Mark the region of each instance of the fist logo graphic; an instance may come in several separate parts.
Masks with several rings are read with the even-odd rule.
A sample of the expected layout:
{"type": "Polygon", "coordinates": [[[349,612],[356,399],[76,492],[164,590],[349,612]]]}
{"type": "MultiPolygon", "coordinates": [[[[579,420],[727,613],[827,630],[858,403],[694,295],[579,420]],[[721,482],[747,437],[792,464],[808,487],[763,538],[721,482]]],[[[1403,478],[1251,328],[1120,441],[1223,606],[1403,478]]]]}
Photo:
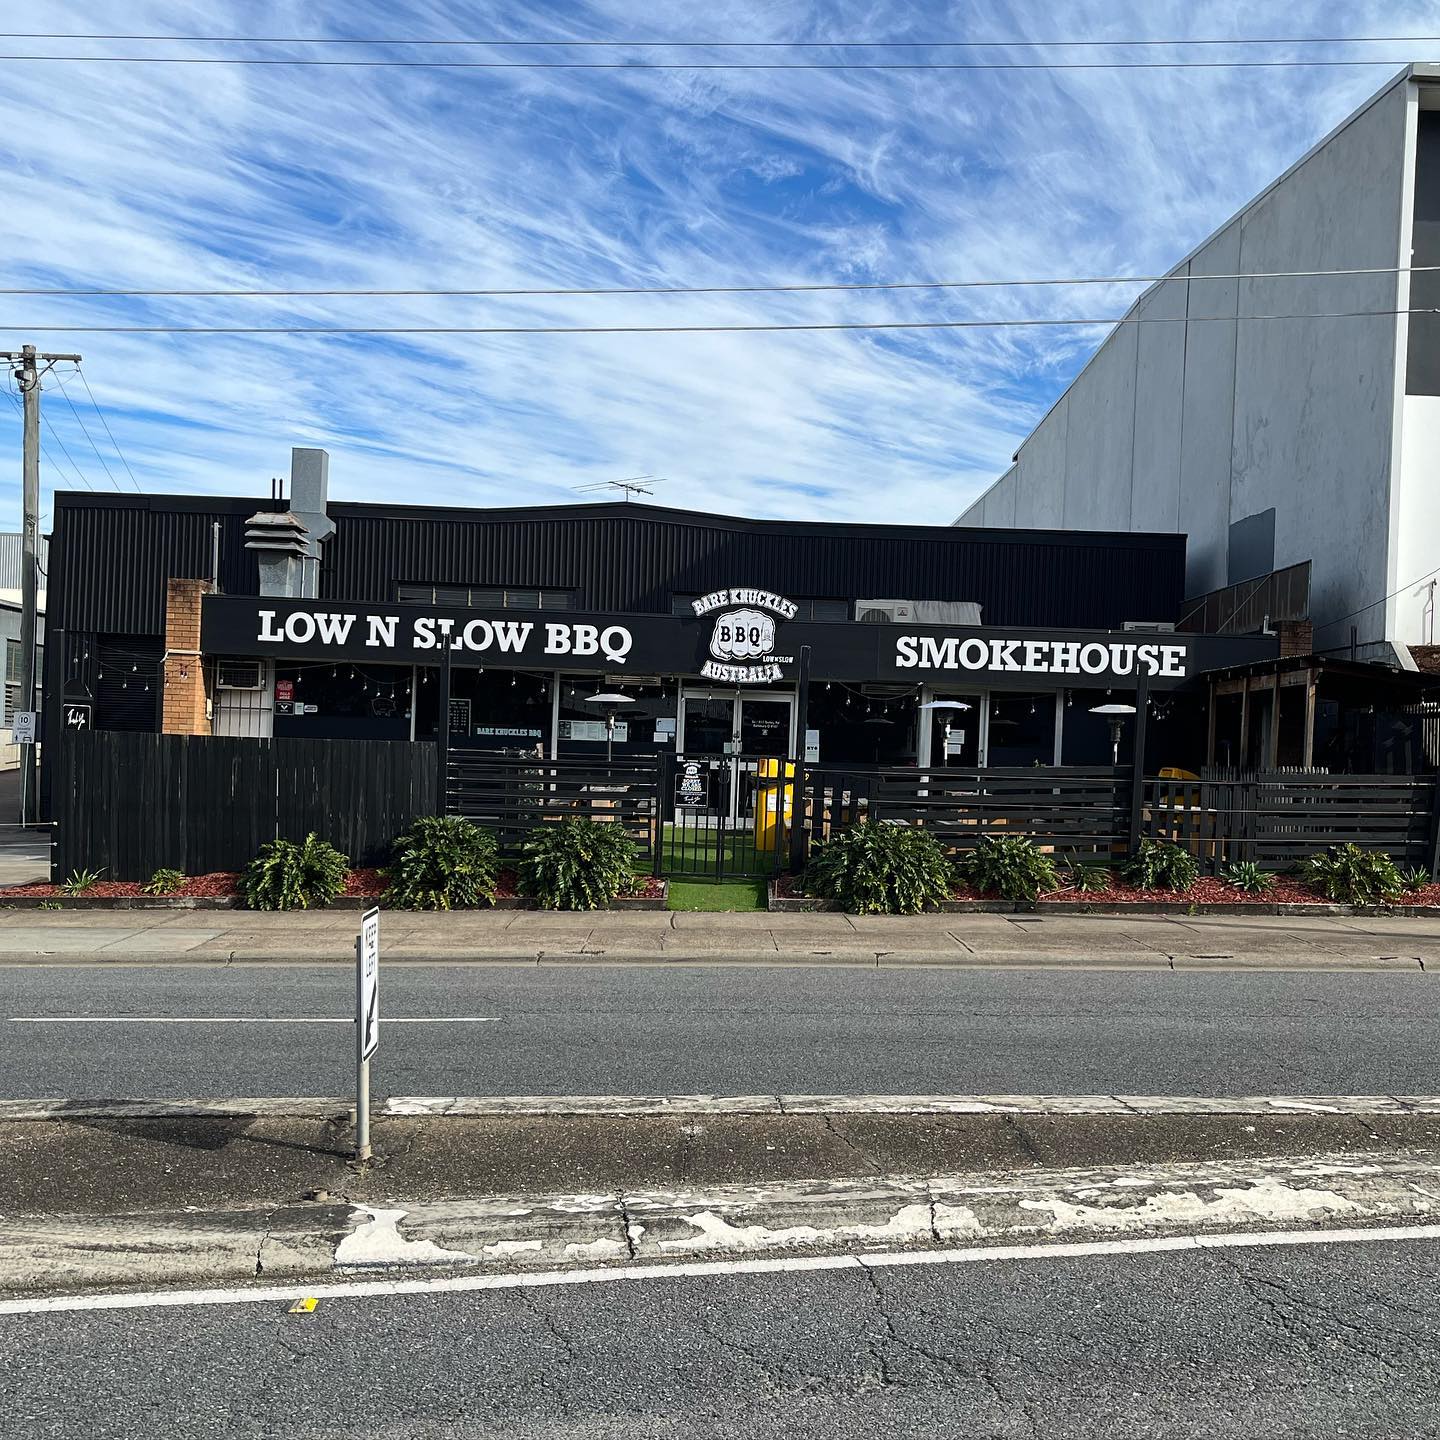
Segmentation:
{"type": "Polygon", "coordinates": [[[759,659],[773,651],[775,638],[775,621],[757,609],[743,608],[726,613],[717,618],[710,642],[710,654],[720,660],[741,662],[759,659]]]}

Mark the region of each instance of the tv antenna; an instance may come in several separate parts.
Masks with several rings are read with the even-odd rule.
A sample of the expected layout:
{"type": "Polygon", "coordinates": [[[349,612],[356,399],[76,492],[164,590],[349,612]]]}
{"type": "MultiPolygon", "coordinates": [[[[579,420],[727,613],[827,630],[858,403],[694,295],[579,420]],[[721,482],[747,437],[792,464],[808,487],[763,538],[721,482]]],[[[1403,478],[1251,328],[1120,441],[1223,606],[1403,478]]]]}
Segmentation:
{"type": "Polygon", "coordinates": [[[622,492],[627,503],[631,500],[633,495],[642,494],[649,495],[654,493],[648,486],[658,483],[664,483],[666,478],[646,474],[574,487],[577,492],[593,491],[608,489],[622,492]]]}

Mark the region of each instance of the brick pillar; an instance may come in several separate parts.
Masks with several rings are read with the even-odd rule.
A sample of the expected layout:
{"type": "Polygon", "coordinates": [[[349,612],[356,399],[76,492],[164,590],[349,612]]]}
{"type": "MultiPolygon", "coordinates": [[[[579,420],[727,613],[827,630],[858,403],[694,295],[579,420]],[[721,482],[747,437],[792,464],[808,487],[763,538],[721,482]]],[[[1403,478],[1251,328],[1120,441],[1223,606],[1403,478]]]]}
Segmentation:
{"type": "Polygon", "coordinates": [[[1280,656],[1285,657],[1310,654],[1313,650],[1313,626],[1311,620],[1305,620],[1276,622],[1275,628],[1279,638],[1280,656]]]}
{"type": "Polygon", "coordinates": [[[200,653],[201,597],[213,589],[209,580],[172,578],[167,581],[165,644],[167,653],[163,676],[162,732],[169,734],[210,735],[211,731],[206,683],[200,653]]]}

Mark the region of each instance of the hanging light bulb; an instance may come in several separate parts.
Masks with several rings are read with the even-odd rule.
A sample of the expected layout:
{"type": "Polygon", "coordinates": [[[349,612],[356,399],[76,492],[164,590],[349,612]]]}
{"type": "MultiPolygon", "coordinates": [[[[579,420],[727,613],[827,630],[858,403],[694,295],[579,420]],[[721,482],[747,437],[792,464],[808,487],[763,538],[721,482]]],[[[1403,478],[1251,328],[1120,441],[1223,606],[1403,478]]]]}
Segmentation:
{"type": "Polygon", "coordinates": [[[349,670],[349,678],[356,678],[356,673],[353,667],[349,670]]]}
{"type": "Polygon", "coordinates": [[[331,675],[332,673],[332,678],[338,675],[338,671],[336,667],[332,666],[331,675]]]}
{"type": "Polygon", "coordinates": [[[1029,707],[1029,714],[1034,715],[1036,712],[1036,707],[1034,702],[1032,701],[1029,707]]]}
{"type": "Polygon", "coordinates": [[[510,682],[511,688],[515,688],[518,683],[517,677],[512,676],[510,682]]]}
{"type": "Polygon", "coordinates": [[[138,667],[136,663],[132,662],[131,671],[133,673],[137,672],[138,667]]]}
{"type": "Polygon", "coordinates": [[[122,689],[128,689],[128,680],[124,680],[126,681],[122,681],[122,689]]]}

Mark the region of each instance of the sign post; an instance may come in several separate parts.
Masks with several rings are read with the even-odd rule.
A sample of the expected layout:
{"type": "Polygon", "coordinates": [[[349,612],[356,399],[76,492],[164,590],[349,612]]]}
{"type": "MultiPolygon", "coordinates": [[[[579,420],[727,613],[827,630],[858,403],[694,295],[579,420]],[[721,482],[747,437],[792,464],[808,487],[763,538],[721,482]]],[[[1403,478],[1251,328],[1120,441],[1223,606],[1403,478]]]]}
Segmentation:
{"type": "Polygon", "coordinates": [[[365,911],[356,944],[356,1160],[363,1162],[371,1159],[369,1099],[369,1061],[378,1046],[378,1005],[379,907],[365,911]]]}

